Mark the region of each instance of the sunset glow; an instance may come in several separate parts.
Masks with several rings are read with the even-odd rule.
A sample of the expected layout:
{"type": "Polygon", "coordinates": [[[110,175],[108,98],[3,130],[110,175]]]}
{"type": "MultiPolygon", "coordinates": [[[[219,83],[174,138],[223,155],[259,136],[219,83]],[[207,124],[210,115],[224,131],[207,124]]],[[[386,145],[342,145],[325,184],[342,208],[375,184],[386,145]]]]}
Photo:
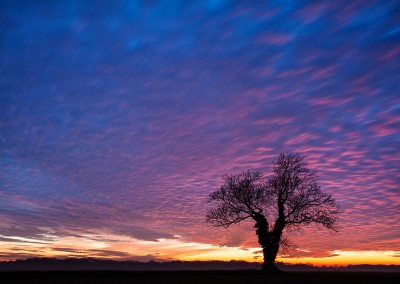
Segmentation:
{"type": "Polygon", "coordinates": [[[318,181],[324,192],[332,195],[340,206],[339,232],[332,233],[312,225],[284,233],[294,244],[293,249],[280,255],[277,260],[286,263],[305,263],[314,265],[381,264],[400,264],[400,50],[399,1],[215,1],[34,1],[0,1],[0,261],[38,257],[89,257],[120,260],[159,261],[182,260],[243,260],[261,263],[262,255],[252,222],[247,220],[227,229],[213,227],[205,221],[208,194],[222,185],[222,175],[254,168],[269,176],[273,162],[280,153],[302,153],[311,169],[318,170],[318,181]]]}
{"type": "MultiPolygon", "coordinates": [[[[171,239],[161,239],[154,241],[145,241],[136,239],[126,236],[120,236],[105,234],[88,235],[77,237],[64,237],[60,238],[48,234],[47,241],[34,239],[22,238],[14,236],[0,236],[0,237],[10,239],[6,242],[0,242],[2,249],[2,253],[11,255],[15,252],[15,248],[18,247],[18,253],[21,257],[26,256],[53,257],[63,258],[68,257],[83,257],[106,258],[117,260],[137,260],[146,261],[156,259],[163,261],[179,260],[186,261],[198,261],[221,260],[225,261],[236,260],[243,260],[251,262],[261,262],[262,256],[260,249],[257,247],[249,248],[218,246],[210,244],[206,244],[187,242],[178,237],[171,239]],[[21,244],[21,242],[26,242],[26,244],[21,244]]],[[[331,251],[328,256],[320,257],[278,257],[278,261],[290,264],[311,264],[317,266],[326,265],[374,264],[378,263],[383,264],[400,264],[399,257],[400,253],[395,251],[331,251]]]]}

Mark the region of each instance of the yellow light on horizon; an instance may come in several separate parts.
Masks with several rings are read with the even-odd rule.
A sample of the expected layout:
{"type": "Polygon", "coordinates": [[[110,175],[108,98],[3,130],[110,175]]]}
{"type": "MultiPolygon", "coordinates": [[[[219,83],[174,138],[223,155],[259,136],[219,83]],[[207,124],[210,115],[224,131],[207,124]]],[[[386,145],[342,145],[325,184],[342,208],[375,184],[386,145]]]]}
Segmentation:
{"type": "MultiPolygon", "coordinates": [[[[75,236],[66,236],[54,238],[49,238],[45,241],[37,239],[24,238],[16,236],[4,236],[10,241],[0,241],[0,252],[4,255],[0,260],[12,260],[14,252],[18,251],[20,255],[24,255],[27,257],[94,257],[121,260],[133,259],[151,255],[161,259],[170,260],[193,261],[201,261],[220,260],[218,261],[242,260],[250,262],[261,262],[262,258],[261,249],[257,247],[246,248],[242,247],[234,247],[220,246],[204,243],[199,243],[187,241],[181,237],[170,239],[165,238],[154,241],[148,241],[132,238],[128,236],[100,232],[95,234],[75,236]],[[109,255],[105,257],[103,251],[108,251],[109,255]],[[126,253],[126,256],[121,257],[120,252],[126,253]]],[[[374,264],[382,264],[387,265],[391,264],[400,265],[400,251],[351,251],[333,250],[331,254],[324,257],[278,257],[277,261],[289,264],[309,264],[317,266],[329,265],[374,264]]]]}

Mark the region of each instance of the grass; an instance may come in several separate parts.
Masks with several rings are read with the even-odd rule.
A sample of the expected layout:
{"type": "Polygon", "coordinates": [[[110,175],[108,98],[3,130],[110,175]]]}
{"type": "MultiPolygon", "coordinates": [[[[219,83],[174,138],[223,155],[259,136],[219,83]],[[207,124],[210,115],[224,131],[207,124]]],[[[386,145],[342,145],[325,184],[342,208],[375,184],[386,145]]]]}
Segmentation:
{"type": "Polygon", "coordinates": [[[379,284],[382,283],[399,283],[400,277],[400,273],[353,272],[286,272],[275,275],[265,275],[259,271],[251,270],[244,271],[145,271],[141,272],[121,271],[52,271],[46,272],[32,271],[26,272],[22,271],[18,272],[0,272],[0,278],[2,283],[27,283],[31,284],[40,283],[72,283],[76,284],[105,283],[132,283],[136,284],[143,283],[174,283],[213,284],[260,283],[276,284],[279,283],[294,283],[298,284],[303,283],[330,283],[341,284],[350,283],[354,284],[369,283],[379,284]]]}

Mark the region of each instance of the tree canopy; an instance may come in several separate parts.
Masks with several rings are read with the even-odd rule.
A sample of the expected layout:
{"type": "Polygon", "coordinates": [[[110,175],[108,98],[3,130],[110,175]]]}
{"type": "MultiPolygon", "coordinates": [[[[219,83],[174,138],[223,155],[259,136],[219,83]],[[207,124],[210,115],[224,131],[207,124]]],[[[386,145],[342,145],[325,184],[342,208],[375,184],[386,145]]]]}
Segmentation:
{"type": "Polygon", "coordinates": [[[282,237],[283,231],[289,228],[297,229],[301,226],[311,224],[318,224],[332,231],[338,231],[337,223],[339,207],[334,198],[329,194],[322,191],[318,183],[317,172],[309,168],[301,154],[280,154],[278,160],[273,163],[272,175],[265,177],[258,171],[250,170],[234,175],[227,175],[223,177],[224,182],[220,188],[209,194],[209,201],[217,205],[207,212],[206,220],[215,226],[226,228],[247,219],[254,220],[259,243],[263,249],[264,261],[264,269],[271,270],[275,269],[275,259],[282,243],[286,243],[286,239],[282,237]]]}

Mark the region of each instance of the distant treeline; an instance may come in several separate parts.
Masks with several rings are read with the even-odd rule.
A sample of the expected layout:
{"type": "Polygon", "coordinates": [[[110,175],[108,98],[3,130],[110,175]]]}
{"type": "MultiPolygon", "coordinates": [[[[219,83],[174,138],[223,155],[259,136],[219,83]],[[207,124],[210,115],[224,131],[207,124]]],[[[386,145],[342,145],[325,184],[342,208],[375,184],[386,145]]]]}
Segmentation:
{"type": "MultiPolygon", "coordinates": [[[[262,266],[258,263],[253,263],[242,261],[187,261],[175,261],[161,262],[151,261],[147,262],[106,260],[89,258],[68,258],[64,259],[46,258],[31,258],[24,260],[20,260],[0,262],[0,271],[62,271],[103,270],[140,271],[162,271],[195,270],[258,270],[262,266]]],[[[302,264],[298,265],[286,265],[282,263],[278,263],[278,267],[282,270],[291,271],[361,271],[400,272],[400,265],[351,265],[344,267],[317,267],[302,264]]]]}
{"type": "Polygon", "coordinates": [[[178,261],[159,262],[153,261],[146,262],[132,261],[123,261],[107,260],[88,258],[69,258],[65,259],[45,258],[31,258],[29,259],[4,262],[0,262],[0,271],[33,270],[49,271],[58,270],[115,270],[138,271],[144,271],[155,270],[159,271],[180,270],[241,270],[258,269],[261,267],[259,263],[252,263],[241,261],[232,261],[228,262],[220,261],[192,261],[188,262],[178,261]]]}

